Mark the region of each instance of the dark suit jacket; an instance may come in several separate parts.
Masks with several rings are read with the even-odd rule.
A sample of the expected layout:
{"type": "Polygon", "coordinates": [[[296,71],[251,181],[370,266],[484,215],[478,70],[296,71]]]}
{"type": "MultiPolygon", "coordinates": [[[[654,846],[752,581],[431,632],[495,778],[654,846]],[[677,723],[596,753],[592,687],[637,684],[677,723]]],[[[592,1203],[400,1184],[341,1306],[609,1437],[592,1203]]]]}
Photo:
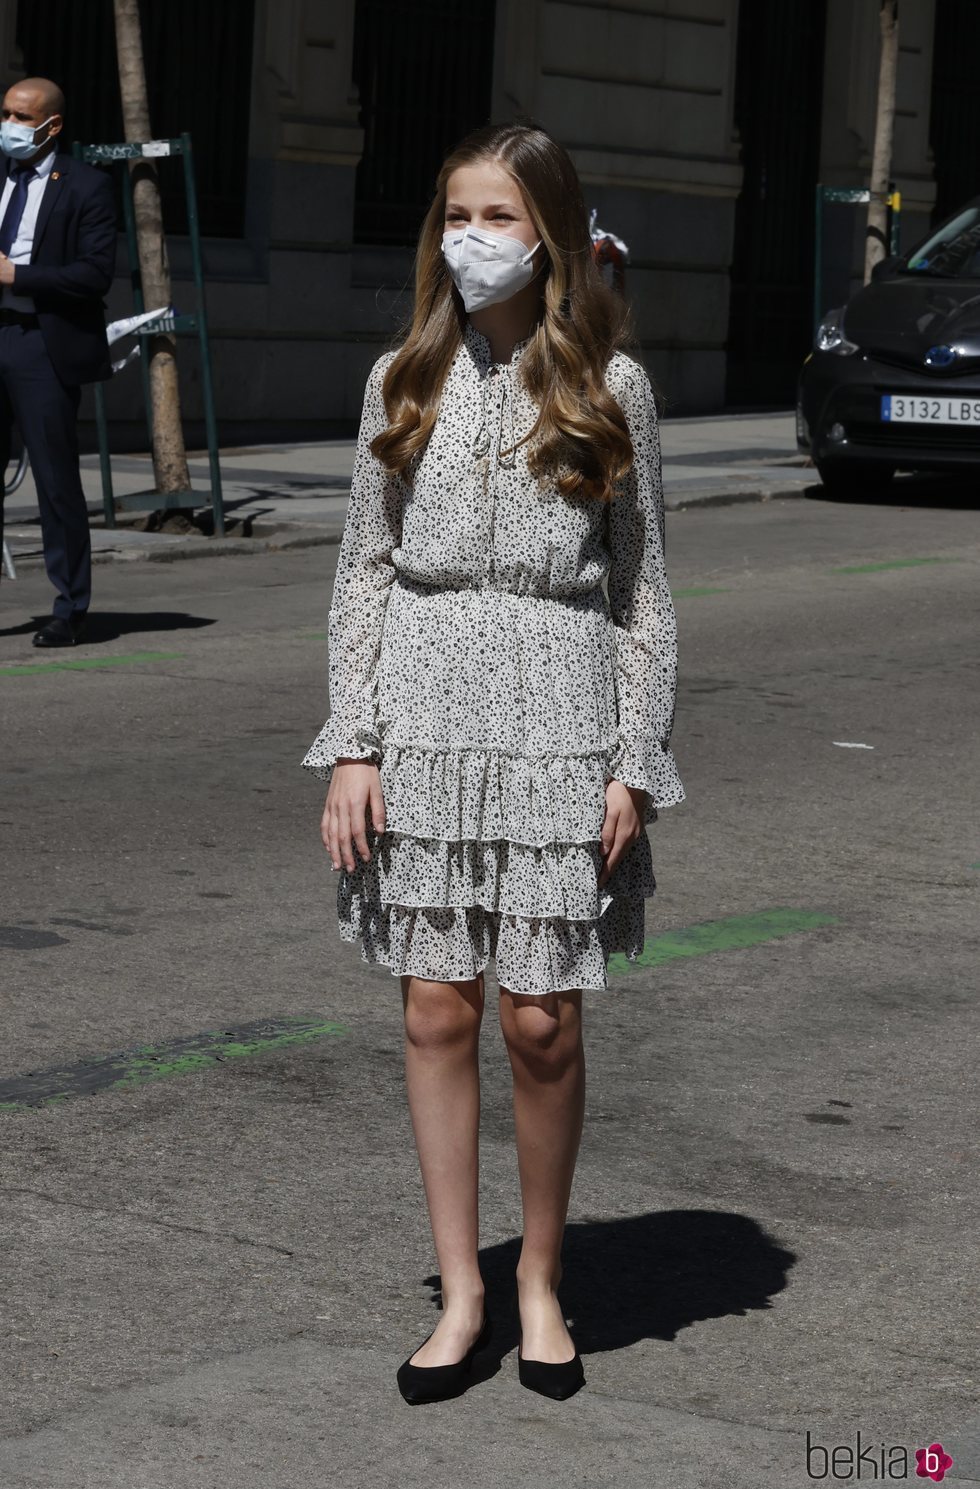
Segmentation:
{"type": "MultiPolygon", "coordinates": [[[[110,378],[111,366],[105,328],[104,298],[111,284],[115,264],[117,227],[114,195],[108,175],[69,156],[58,155],[41,200],[30,264],[16,265],[13,292],[33,297],[46,350],[61,381],[71,386],[110,378]]],[[[11,166],[4,157],[6,169],[0,177],[0,188],[11,166]]]]}

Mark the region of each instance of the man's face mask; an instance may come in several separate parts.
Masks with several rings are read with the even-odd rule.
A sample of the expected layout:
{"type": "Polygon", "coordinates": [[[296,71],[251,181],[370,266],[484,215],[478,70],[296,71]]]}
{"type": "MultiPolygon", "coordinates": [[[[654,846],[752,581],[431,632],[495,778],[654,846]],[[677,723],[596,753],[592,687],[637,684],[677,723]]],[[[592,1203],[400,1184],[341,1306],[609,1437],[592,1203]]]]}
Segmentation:
{"type": "Polygon", "coordinates": [[[37,126],[20,124],[12,120],[4,120],[0,126],[0,149],[9,157],[16,160],[30,159],[47,141],[47,136],[35,144],[35,135],[51,123],[56,116],[51,116],[37,126]]]}
{"type": "Polygon", "coordinates": [[[530,250],[518,239],[501,234],[477,231],[468,226],[462,230],[447,231],[443,234],[442,249],[449,273],[462,296],[466,311],[470,312],[507,300],[530,282],[536,272],[532,264],[533,254],[541,244],[541,240],[530,250]]]}

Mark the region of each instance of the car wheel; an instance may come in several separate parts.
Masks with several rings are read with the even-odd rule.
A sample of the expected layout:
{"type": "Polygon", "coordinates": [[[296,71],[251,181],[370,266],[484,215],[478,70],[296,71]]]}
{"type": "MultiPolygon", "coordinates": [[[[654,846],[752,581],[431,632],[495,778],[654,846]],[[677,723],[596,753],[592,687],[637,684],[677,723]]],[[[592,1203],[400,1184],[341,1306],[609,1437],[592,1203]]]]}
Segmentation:
{"type": "Polygon", "coordinates": [[[842,499],[859,500],[884,494],[890,486],[894,473],[894,468],[865,465],[859,462],[837,460],[829,462],[815,462],[822,483],[829,495],[842,499]]]}

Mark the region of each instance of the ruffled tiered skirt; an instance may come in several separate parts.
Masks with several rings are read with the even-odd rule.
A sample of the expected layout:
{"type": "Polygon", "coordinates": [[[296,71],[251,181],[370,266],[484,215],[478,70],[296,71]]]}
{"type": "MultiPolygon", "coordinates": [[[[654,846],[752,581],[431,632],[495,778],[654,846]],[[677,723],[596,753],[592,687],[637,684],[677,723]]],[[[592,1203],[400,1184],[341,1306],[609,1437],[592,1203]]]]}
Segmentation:
{"type": "Polygon", "coordinates": [[[516,994],[544,995],[559,990],[604,988],[609,954],[618,950],[633,960],[643,947],[645,901],[656,888],[647,834],[630,846],[602,889],[598,888],[605,792],[617,746],[611,623],[601,590],[565,600],[536,598],[493,589],[436,589],[399,579],[388,600],[373,699],[382,746],[380,770],[385,807],[385,832],[368,832],[372,858],[341,874],[337,892],[341,937],[360,944],[365,962],[386,965],[395,974],[438,980],[472,979],[493,961],[499,984],[516,994]]]}

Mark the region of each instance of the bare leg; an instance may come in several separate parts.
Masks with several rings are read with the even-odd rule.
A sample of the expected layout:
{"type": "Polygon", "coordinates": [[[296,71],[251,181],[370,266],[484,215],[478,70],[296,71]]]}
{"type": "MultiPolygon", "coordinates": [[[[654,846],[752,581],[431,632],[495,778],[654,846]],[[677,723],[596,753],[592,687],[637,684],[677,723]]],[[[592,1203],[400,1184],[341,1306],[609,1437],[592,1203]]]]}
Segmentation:
{"type": "Polygon", "coordinates": [[[443,1309],[433,1335],[411,1356],[413,1364],[430,1367],[454,1363],[463,1357],[478,1335],[483,1319],[484,1286],[478,1263],[478,1139],[480,1104],[478,1050],[484,999],[483,978],[451,983],[403,977],[402,988],[406,1032],[405,1063],[408,1100],[442,1282],[443,1309]]]}
{"type": "Polygon", "coordinates": [[[584,1119],[585,1065],[581,1025],[581,992],[556,993],[543,997],[516,995],[501,988],[500,1017],[513,1072],[515,1128],[524,1217],[524,1236],[517,1272],[524,1358],[554,1363],[572,1360],[576,1349],[564,1321],[556,1292],[562,1275],[561,1249],[572,1181],[584,1119]]]}

